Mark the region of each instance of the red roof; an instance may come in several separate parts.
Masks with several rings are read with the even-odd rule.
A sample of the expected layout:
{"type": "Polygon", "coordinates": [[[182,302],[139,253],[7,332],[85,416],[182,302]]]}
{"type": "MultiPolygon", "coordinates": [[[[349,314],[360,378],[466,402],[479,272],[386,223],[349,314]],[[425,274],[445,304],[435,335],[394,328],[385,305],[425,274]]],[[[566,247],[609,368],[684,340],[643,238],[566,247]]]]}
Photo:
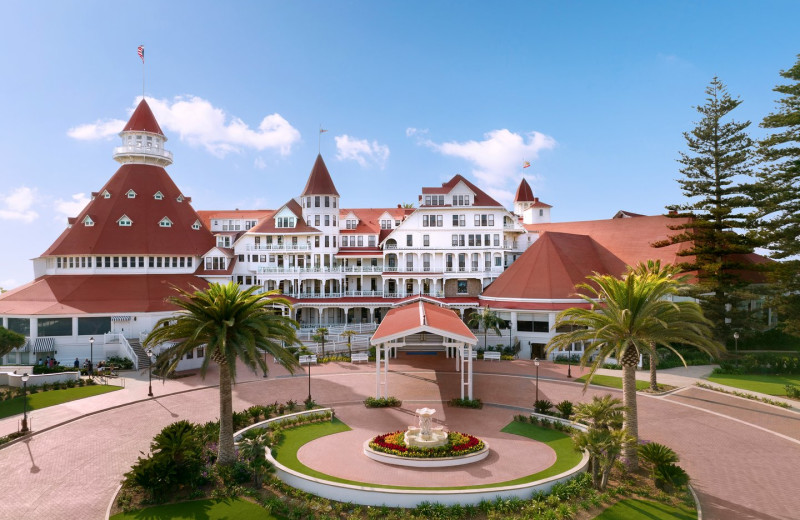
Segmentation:
{"type": "Polygon", "coordinates": [[[517,190],[515,195],[514,202],[533,202],[534,198],[533,191],[528,183],[525,178],[523,178],[517,190]]]}
{"type": "Polygon", "coordinates": [[[422,194],[447,194],[451,192],[459,182],[463,182],[475,195],[473,206],[497,206],[502,207],[502,205],[460,174],[457,174],[452,178],[440,187],[422,187],[422,194]]]}
{"type": "Polygon", "coordinates": [[[211,229],[211,221],[217,219],[231,219],[235,220],[240,219],[252,220],[254,219],[260,222],[264,219],[274,214],[275,210],[240,210],[198,210],[197,212],[204,226],[211,229]]]}
{"type": "Polygon", "coordinates": [[[404,220],[406,216],[414,212],[414,208],[352,208],[348,209],[342,208],[339,212],[339,220],[344,221],[352,213],[359,220],[356,229],[340,229],[340,233],[345,234],[379,234],[382,230],[380,224],[380,217],[385,214],[389,214],[392,220],[404,220]]]}
{"type": "Polygon", "coordinates": [[[307,183],[301,196],[316,195],[333,195],[340,196],[335,187],[331,177],[321,155],[318,155],[308,179],[307,183]]]}
{"type": "Polygon", "coordinates": [[[160,254],[200,256],[216,244],[207,227],[202,226],[196,230],[191,226],[201,219],[186,199],[178,203],[181,192],[164,169],[159,166],[130,163],[122,165],[93,200],[79,213],[74,225],[67,228],[42,256],[109,254],[160,254]],[[119,226],[118,221],[124,214],[133,222],[130,227],[119,226]],[[172,223],[172,227],[162,227],[158,224],[166,216],[172,223]],[[94,226],[86,226],[83,222],[87,214],[93,222],[94,226]],[[163,197],[160,201],[153,197],[158,191],[163,197]],[[132,189],[136,198],[130,198],[126,195],[132,189]],[[102,194],[107,191],[111,198],[105,198],[102,194]]]}
{"type": "Polygon", "coordinates": [[[133,113],[127,124],[125,126],[122,131],[142,131],[160,135],[165,137],[149,106],[144,98],[143,98],[133,113]]]}
{"type": "Polygon", "coordinates": [[[586,282],[586,276],[595,273],[620,275],[625,271],[626,264],[612,253],[598,244],[590,236],[553,232],[546,232],[518,259],[493,282],[486,289],[481,296],[486,297],[553,300],[575,298],[575,284],[586,282]]]}
{"type": "Polygon", "coordinates": [[[11,315],[111,314],[141,312],[161,312],[178,310],[167,302],[166,298],[178,294],[172,289],[173,285],[185,290],[208,287],[208,281],[195,276],[183,274],[171,275],[50,275],[41,277],[25,285],[0,295],[0,314],[11,315]]]}
{"type": "Polygon", "coordinates": [[[295,199],[291,200],[269,215],[258,224],[247,232],[249,234],[260,234],[264,233],[277,234],[321,234],[320,230],[307,224],[302,215],[302,209],[295,199]],[[274,216],[284,207],[288,209],[296,216],[297,220],[294,228],[277,228],[274,216]]]}
{"type": "Polygon", "coordinates": [[[429,332],[473,344],[478,341],[466,325],[454,311],[423,301],[417,303],[395,308],[390,310],[383,319],[370,341],[375,344],[400,338],[404,336],[421,332],[429,332]]]}

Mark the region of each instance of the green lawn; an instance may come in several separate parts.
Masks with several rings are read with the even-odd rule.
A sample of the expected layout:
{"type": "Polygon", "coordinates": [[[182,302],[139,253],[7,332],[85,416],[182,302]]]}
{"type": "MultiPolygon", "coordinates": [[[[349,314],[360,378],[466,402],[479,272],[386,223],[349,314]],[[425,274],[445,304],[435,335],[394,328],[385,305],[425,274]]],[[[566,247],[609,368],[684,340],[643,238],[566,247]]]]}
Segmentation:
{"type": "MultiPolygon", "coordinates": [[[[591,380],[591,384],[599,386],[622,389],[622,377],[599,375],[595,375],[591,380]]],[[[637,390],[644,390],[649,388],[649,382],[637,380],[636,385],[637,390]]],[[[577,381],[585,383],[588,376],[581,376],[575,380],[577,381]]]]}
{"type": "Polygon", "coordinates": [[[237,499],[214,500],[203,500],[156,506],[129,513],[121,513],[111,516],[110,520],[157,520],[161,519],[178,520],[193,520],[197,519],[210,520],[276,520],[280,518],[267,513],[265,509],[258,505],[241,499],[237,499]]]}
{"type": "Polygon", "coordinates": [[[634,499],[626,499],[615,504],[596,517],[595,520],[694,520],[698,517],[695,509],[683,505],[676,507],[656,502],[634,499]]]}
{"type": "Polygon", "coordinates": [[[710,375],[707,379],[712,382],[733,387],[775,396],[786,396],[785,384],[791,384],[800,387],[800,377],[792,375],[783,376],[769,375],[734,375],[710,375]]]}
{"type": "Polygon", "coordinates": [[[319,437],[349,430],[349,427],[337,419],[332,422],[316,423],[287,430],[284,440],[277,449],[276,460],[289,468],[310,476],[336,482],[362,486],[367,486],[392,489],[411,489],[444,490],[478,488],[490,485],[497,486],[515,485],[543,479],[563,472],[579,463],[582,457],[580,453],[574,450],[571,438],[564,433],[530,424],[513,422],[504,428],[503,432],[524,436],[548,444],[556,453],[557,459],[554,465],[538,473],[513,480],[496,483],[488,482],[480,485],[451,487],[411,487],[380,485],[344,479],[322,473],[305,466],[297,458],[297,452],[301,446],[319,437]]]}
{"type": "MultiPolygon", "coordinates": [[[[28,394],[27,399],[27,406],[29,411],[56,405],[71,401],[115,391],[123,387],[108,385],[93,385],[91,386],[77,387],[60,390],[52,390],[44,392],[38,392],[34,394],[28,394]]],[[[0,402],[0,418],[4,418],[23,413],[23,397],[16,397],[14,398],[0,402]]]]}

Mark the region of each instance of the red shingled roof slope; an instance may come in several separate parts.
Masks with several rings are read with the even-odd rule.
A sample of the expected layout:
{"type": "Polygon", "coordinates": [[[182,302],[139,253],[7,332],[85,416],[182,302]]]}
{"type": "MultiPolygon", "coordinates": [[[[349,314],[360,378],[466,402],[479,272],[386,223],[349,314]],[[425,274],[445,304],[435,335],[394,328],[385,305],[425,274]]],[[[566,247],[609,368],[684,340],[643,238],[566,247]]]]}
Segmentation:
{"type": "Polygon", "coordinates": [[[331,177],[321,155],[318,155],[301,196],[316,195],[333,195],[340,196],[335,187],[331,177]]]}
{"type": "Polygon", "coordinates": [[[430,332],[442,332],[447,335],[463,337],[475,342],[475,337],[466,325],[455,312],[424,301],[420,301],[415,304],[410,304],[392,309],[385,316],[371,339],[371,343],[375,344],[385,339],[390,340],[406,332],[410,334],[421,329],[436,329],[430,332]],[[424,315],[425,324],[421,319],[424,315]]]}
{"type": "Polygon", "coordinates": [[[618,275],[625,271],[625,263],[590,237],[585,235],[551,232],[546,232],[517,260],[492,283],[487,288],[481,296],[490,297],[529,299],[561,299],[574,298],[576,284],[585,282],[587,275],[597,272],[604,274],[608,273],[618,275]]]}
{"type": "Polygon", "coordinates": [[[523,178],[517,190],[515,195],[514,202],[533,202],[534,198],[533,191],[528,183],[525,178],[523,178]]]}
{"type": "Polygon", "coordinates": [[[161,135],[165,137],[149,106],[143,98],[122,131],[143,131],[161,135]]]}
{"type": "Polygon", "coordinates": [[[197,212],[204,226],[211,229],[211,221],[216,219],[223,220],[231,219],[234,220],[251,220],[255,219],[259,222],[275,213],[275,210],[270,210],[267,209],[263,210],[198,210],[197,212]]]}
{"type": "Polygon", "coordinates": [[[182,274],[172,275],[71,275],[43,276],[25,285],[0,295],[0,314],[11,315],[17,314],[24,315],[104,314],[174,311],[178,309],[166,301],[166,297],[178,295],[172,286],[191,291],[194,287],[202,289],[208,287],[208,281],[195,276],[182,274]]]}
{"type": "Polygon", "coordinates": [[[422,194],[448,194],[460,182],[464,182],[475,195],[474,206],[502,206],[502,205],[464,177],[459,173],[452,178],[440,187],[422,187],[422,194]]]}
{"type": "Polygon", "coordinates": [[[122,165],[95,197],[79,214],[74,224],[63,232],[43,255],[143,254],[201,255],[214,246],[214,238],[206,227],[195,230],[191,226],[201,219],[187,200],[177,201],[181,193],[163,167],[131,163],[122,165]],[[134,222],[131,227],[120,227],[117,222],[125,214],[134,222]],[[168,217],[172,222],[172,227],[160,227],[159,223],[163,217],[168,217]],[[84,226],[83,221],[87,214],[94,222],[94,226],[84,226]],[[156,200],[153,195],[160,190],[163,200],[156,200]],[[135,198],[128,198],[126,194],[132,189],[136,194],[135,198]],[[112,197],[107,199],[101,194],[107,190],[112,197]]]}
{"type": "Polygon", "coordinates": [[[321,234],[320,230],[311,226],[303,219],[302,208],[295,199],[292,199],[277,210],[265,218],[257,225],[249,230],[247,234],[260,234],[264,233],[277,234],[321,234]],[[296,226],[293,228],[277,228],[274,216],[285,207],[290,210],[297,218],[296,226]]]}

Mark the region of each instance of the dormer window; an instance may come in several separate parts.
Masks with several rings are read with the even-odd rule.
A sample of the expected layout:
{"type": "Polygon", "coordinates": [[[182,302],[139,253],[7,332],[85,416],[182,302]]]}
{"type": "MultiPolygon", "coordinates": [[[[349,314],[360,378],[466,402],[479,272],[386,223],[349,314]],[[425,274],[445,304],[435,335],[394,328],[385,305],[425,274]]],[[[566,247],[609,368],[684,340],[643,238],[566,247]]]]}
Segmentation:
{"type": "Polygon", "coordinates": [[[86,215],[83,220],[83,222],[84,226],[89,227],[95,226],[94,225],[95,223],[94,222],[90,217],[89,215],[86,215]]]}
{"type": "Polygon", "coordinates": [[[470,205],[470,199],[469,195],[452,195],[452,206],[466,206],[470,205]]]}
{"type": "Polygon", "coordinates": [[[358,222],[357,220],[353,219],[347,219],[346,222],[346,229],[356,229],[358,222]]]}
{"type": "Polygon", "coordinates": [[[126,194],[127,198],[132,199],[133,199],[137,196],[136,195],[135,191],[131,189],[126,194]]]}
{"type": "Polygon", "coordinates": [[[184,198],[182,194],[178,196],[176,200],[180,203],[181,202],[183,202],[184,198]]]}
{"type": "Polygon", "coordinates": [[[193,230],[197,230],[201,229],[201,223],[197,219],[191,226],[193,230]]]}
{"type": "Polygon", "coordinates": [[[165,216],[165,217],[160,220],[162,221],[159,221],[159,226],[162,227],[172,227],[172,222],[169,218],[165,216]]]}
{"type": "Polygon", "coordinates": [[[163,200],[164,196],[163,195],[160,191],[157,191],[153,196],[155,200],[163,200]]]}
{"type": "Polygon", "coordinates": [[[117,222],[120,227],[128,227],[132,226],[132,221],[127,215],[123,215],[117,222]]]}
{"type": "Polygon", "coordinates": [[[296,220],[295,217],[278,217],[276,220],[276,227],[281,228],[294,228],[296,220]]]}
{"type": "Polygon", "coordinates": [[[111,194],[106,190],[104,190],[101,195],[102,195],[104,199],[109,199],[111,198],[111,194]]]}

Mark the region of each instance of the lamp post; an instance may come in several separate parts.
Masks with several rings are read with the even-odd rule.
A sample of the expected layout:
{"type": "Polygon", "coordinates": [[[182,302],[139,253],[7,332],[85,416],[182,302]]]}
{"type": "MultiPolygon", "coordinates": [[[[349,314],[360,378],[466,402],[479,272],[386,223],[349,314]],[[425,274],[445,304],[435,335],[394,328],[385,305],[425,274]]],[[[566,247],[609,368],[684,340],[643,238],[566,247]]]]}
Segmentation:
{"type": "Polygon", "coordinates": [[[570,345],[570,349],[568,352],[568,369],[567,378],[572,378],[571,372],[571,368],[572,348],[572,344],[570,345]]]}
{"type": "Polygon", "coordinates": [[[147,348],[146,352],[149,361],[148,366],[149,383],[149,387],[148,396],[153,398],[152,385],[152,371],[153,353],[152,348],[147,348]]]}
{"type": "Polygon", "coordinates": [[[28,425],[27,414],[27,382],[29,379],[28,373],[24,373],[21,379],[23,383],[23,416],[21,430],[22,433],[25,433],[29,431],[28,425]]]}
{"type": "Polygon", "coordinates": [[[307,397],[309,404],[311,401],[311,363],[310,361],[307,363],[308,367],[308,371],[307,369],[308,377],[308,399],[307,397]]]}
{"type": "Polygon", "coordinates": [[[538,383],[539,377],[539,367],[540,363],[538,358],[534,358],[534,362],[536,369],[536,395],[535,402],[539,401],[538,383]]]}
{"type": "Polygon", "coordinates": [[[93,374],[93,345],[94,341],[95,341],[93,337],[90,337],[89,341],[90,345],[90,358],[88,369],[89,374],[90,378],[93,374]]]}
{"type": "Polygon", "coordinates": [[[737,361],[736,359],[737,366],[739,362],[738,357],[738,340],[740,336],[738,331],[735,331],[733,335],[735,342],[735,354],[737,361]]]}

